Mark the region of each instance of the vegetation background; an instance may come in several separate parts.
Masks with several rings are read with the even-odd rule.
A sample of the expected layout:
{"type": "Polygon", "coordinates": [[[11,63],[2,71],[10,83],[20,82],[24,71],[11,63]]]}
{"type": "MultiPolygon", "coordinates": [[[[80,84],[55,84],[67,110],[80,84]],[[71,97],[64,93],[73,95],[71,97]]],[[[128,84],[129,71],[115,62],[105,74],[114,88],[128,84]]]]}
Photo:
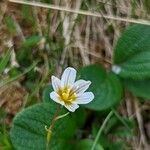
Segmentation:
{"type": "MultiPolygon", "coordinates": [[[[78,11],[85,10],[88,14],[82,15],[65,11],[61,11],[54,9],[48,9],[40,7],[18,4],[3,0],[0,3],[0,60],[4,60],[0,68],[0,149],[10,149],[12,148],[9,136],[9,130],[11,126],[12,120],[16,113],[29,106],[41,102],[42,92],[44,88],[50,82],[50,78],[53,74],[60,76],[62,70],[68,66],[72,66],[78,69],[86,65],[98,63],[107,68],[111,68],[112,64],[112,50],[121,34],[127,26],[137,21],[142,24],[146,20],[150,20],[150,0],[75,0],[38,0],[33,2],[41,2],[51,4],[68,9],[68,10],[72,9],[78,11]],[[99,13],[100,17],[89,16],[90,12],[95,13],[99,13]],[[121,18],[127,18],[123,22],[121,18]]],[[[105,135],[109,136],[109,145],[104,138],[103,140],[105,149],[115,150],[119,149],[144,150],[149,150],[150,132],[150,102],[140,102],[127,91],[124,99],[118,108],[118,112],[119,117],[131,117],[134,119],[129,123],[135,132],[132,135],[122,128],[119,121],[113,119],[111,125],[105,129],[105,135]],[[116,133],[111,133],[111,129],[118,129],[118,126],[121,131],[117,130],[116,133]]],[[[107,115],[103,112],[102,114],[88,112],[86,122],[82,128],[82,137],[88,137],[91,133],[95,134],[100,124],[107,115]]]]}

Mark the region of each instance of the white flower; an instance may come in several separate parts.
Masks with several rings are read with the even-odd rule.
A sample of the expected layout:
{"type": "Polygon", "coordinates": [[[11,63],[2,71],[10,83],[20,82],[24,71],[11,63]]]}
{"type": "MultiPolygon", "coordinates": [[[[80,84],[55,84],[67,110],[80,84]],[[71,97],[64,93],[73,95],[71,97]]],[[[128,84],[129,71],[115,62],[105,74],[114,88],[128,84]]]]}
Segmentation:
{"type": "Polygon", "coordinates": [[[91,83],[90,81],[81,80],[75,81],[76,77],[76,70],[73,68],[70,67],[66,68],[61,77],[61,80],[54,76],[51,77],[52,84],[54,91],[50,93],[50,98],[56,102],[66,107],[69,111],[73,112],[80,106],[77,104],[86,104],[90,102],[94,99],[94,94],[91,92],[85,92],[89,87],[91,83]]]}

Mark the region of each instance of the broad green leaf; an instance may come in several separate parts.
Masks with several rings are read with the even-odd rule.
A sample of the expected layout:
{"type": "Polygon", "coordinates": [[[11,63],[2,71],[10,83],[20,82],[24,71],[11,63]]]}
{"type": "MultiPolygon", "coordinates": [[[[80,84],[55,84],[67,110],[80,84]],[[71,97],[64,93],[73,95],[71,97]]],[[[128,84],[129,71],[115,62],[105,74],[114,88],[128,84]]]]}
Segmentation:
{"type": "Polygon", "coordinates": [[[0,73],[2,73],[6,67],[6,66],[8,63],[10,59],[11,54],[11,50],[8,50],[6,54],[4,56],[0,62],[0,73]]]}
{"type": "Polygon", "coordinates": [[[125,87],[136,96],[143,98],[146,100],[150,100],[150,79],[140,80],[133,80],[127,79],[129,80],[123,80],[125,87]]]}
{"type": "Polygon", "coordinates": [[[114,50],[114,59],[113,57],[114,66],[116,65],[118,69],[115,69],[114,73],[115,72],[121,76],[121,77],[126,78],[139,79],[143,79],[149,77],[150,77],[150,26],[144,25],[132,25],[134,26],[130,26],[123,34],[119,40],[114,50]]]}
{"type": "Polygon", "coordinates": [[[83,127],[85,125],[87,117],[87,114],[84,108],[79,107],[75,112],[76,113],[71,113],[70,117],[75,121],[76,125],[78,128],[79,129],[83,127]]]}
{"type": "MultiPolygon", "coordinates": [[[[14,146],[17,150],[42,150],[46,149],[46,143],[47,131],[45,130],[45,126],[49,127],[56,111],[56,105],[55,105],[51,103],[41,103],[43,104],[38,104],[30,107],[17,114],[13,122],[13,125],[10,132],[11,139],[14,146]]],[[[74,122],[69,118],[71,117],[67,116],[57,121],[56,122],[52,131],[52,134],[50,143],[50,147],[49,149],[57,150],[61,150],[65,143],[66,138],[68,143],[69,139],[70,138],[71,138],[75,131],[74,130],[74,122]]],[[[62,109],[59,114],[61,115],[65,113],[62,109]]]]}
{"type": "Polygon", "coordinates": [[[92,91],[93,92],[95,96],[94,100],[90,103],[86,105],[82,105],[84,106],[91,109],[100,111],[101,110],[108,109],[119,103],[121,99],[122,95],[122,87],[120,82],[117,76],[112,73],[111,72],[107,73],[104,68],[103,68],[99,65],[91,65],[86,67],[85,67],[80,70],[79,75],[80,78],[85,80],[89,80],[92,82],[88,91],[92,91]]]}
{"type": "MultiPolygon", "coordinates": [[[[83,139],[85,140],[81,140],[78,144],[77,143],[76,150],[91,150],[91,148],[93,144],[93,140],[87,139],[83,139]]],[[[104,150],[102,146],[99,144],[97,144],[95,148],[95,150],[104,150]]]]}

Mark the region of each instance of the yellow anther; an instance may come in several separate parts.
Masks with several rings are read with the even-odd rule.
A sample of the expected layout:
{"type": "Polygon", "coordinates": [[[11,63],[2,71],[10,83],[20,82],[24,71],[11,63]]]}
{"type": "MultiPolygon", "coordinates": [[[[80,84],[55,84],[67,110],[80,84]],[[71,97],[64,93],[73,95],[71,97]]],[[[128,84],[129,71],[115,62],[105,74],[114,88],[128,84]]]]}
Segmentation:
{"type": "Polygon", "coordinates": [[[76,93],[75,93],[68,87],[64,87],[66,88],[59,89],[58,94],[60,98],[60,100],[64,101],[66,103],[70,103],[76,99],[76,93]]]}
{"type": "Polygon", "coordinates": [[[64,100],[67,100],[69,97],[69,93],[62,93],[62,96],[64,100]]]}

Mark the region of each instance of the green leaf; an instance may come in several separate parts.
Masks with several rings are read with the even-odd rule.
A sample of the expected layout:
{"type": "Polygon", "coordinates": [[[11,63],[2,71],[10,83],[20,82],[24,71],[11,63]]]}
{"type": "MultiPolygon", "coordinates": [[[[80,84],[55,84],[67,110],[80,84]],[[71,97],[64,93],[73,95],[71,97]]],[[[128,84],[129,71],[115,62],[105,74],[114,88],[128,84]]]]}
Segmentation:
{"type": "Polygon", "coordinates": [[[53,88],[51,84],[47,85],[43,90],[42,97],[43,102],[50,102],[51,101],[50,96],[50,94],[53,90],[53,88]]]}
{"type": "Polygon", "coordinates": [[[127,79],[129,80],[123,80],[123,82],[126,88],[136,96],[139,97],[144,98],[146,100],[150,100],[150,79],[140,80],[133,80],[129,79],[131,80],[127,79]]]}
{"type": "Polygon", "coordinates": [[[122,128],[118,128],[113,131],[113,135],[114,135],[119,138],[119,137],[122,138],[129,138],[127,139],[132,138],[133,138],[134,135],[133,132],[131,132],[125,128],[123,126],[122,128]]]}
{"type": "Polygon", "coordinates": [[[121,77],[126,78],[139,79],[143,79],[149,77],[150,77],[150,26],[144,25],[132,25],[134,26],[130,26],[123,34],[119,40],[114,50],[114,56],[113,60],[114,62],[114,66],[116,65],[118,70],[114,69],[116,73],[120,75],[121,77]]]}
{"type": "MultiPolygon", "coordinates": [[[[13,125],[10,132],[11,139],[14,146],[17,150],[42,150],[46,149],[46,143],[47,131],[45,130],[45,126],[49,127],[56,111],[56,105],[55,105],[51,103],[41,103],[43,104],[38,104],[28,108],[17,114],[13,122],[13,125]]],[[[64,146],[66,138],[68,142],[73,135],[74,133],[74,122],[68,116],[56,121],[56,122],[52,131],[52,134],[50,144],[50,148],[54,150],[62,150],[62,146],[64,146]]],[[[63,109],[59,114],[60,115],[64,113],[65,113],[63,109]]]]}
{"type": "Polygon", "coordinates": [[[21,66],[22,66],[26,67],[30,65],[33,61],[34,60],[37,58],[37,54],[35,53],[34,55],[33,52],[32,48],[37,46],[40,41],[42,38],[42,37],[37,35],[33,35],[33,36],[27,38],[22,44],[20,49],[18,50],[16,54],[17,60],[21,66]]]}
{"type": "Polygon", "coordinates": [[[2,73],[6,67],[6,66],[8,63],[10,59],[11,54],[11,50],[8,50],[6,54],[4,56],[0,62],[0,73],[2,73]]]}
{"type": "Polygon", "coordinates": [[[30,71],[36,66],[38,62],[34,62],[32,65],[27,68],[21,73],[16,75],[17,76],[12,77],[9,79],[7,79],[0,81],[0,88],[7,85],[8,84],[9,84],[14,81],[20,78],[24,75],[30,71]]]}
{"type": "Polygon", "coordinates": [[[83,127],[86,122],[87,116],[87,114],[84,108],[79,107],[75,112],[76,113],[73,113],[69,116],[76,122],[76,126],[78,127],[78,129],[83,127]]]}
{"type": "Polygon", "coordinates": [[[15,34],[16,32],[16,24],[14,20],[11,16],[6,16],[5,21],[6,24],[9,32],[12,34],[15,34]]]}
{"type": "Polygon", "coordinates": [[[121,138],[126,137],[132,137],[133,135],[133,130],[135,126],[135,124],[134,120],[130,119],[126,117],[121,117],[122,121],[122,122],[115,116],[114,115],[111,119],[110,117],[110,122],[109,120],[110,123],[106,125],[104,132],[105,132],[105,135],[107,135],[111,133],[113,135],[117,135],[117,137],[123,137],[121,138]],[[124,121],[125,124],[123,124],[124,121]]]}
{"type": "Polygon", "coordinates": [[[93,92],[95,96],[94,100],[90,103],[86,105],[82,105],[84,106],[91,109],[100,111],[101,110],[109,109],[120,102],[122,95],[122,87],[120,82],[117,76],[112,73],[111,72],[107,73],[104,68],[103,68],[99,65],[91,65],[86,67],[85,67],[80,70],[79,75],[80,78],[85,80],[89,80],[92,82],[90,86],[89,91],[91,91],[93,92]]]}
{"type": "Polygon", "coordinates": [[[123,140],[121,141],[116,141],[108,145],[106,146],[108,146],[107,149],[110,150],[129,150],[130,148],[126,146],[128,146],[127,143],[126,144],[123,140]]]}
{"type": "Polygon", "coordinates": [[[26,5],[22,5],[21,13],[23,20],[25,24],[28,23],[28,24],[33,26],[35,21],[35,19],[32,14],[32,9],[31,11],[32,8],[30,6],[26,5]]]}
{"type": "Polygon", "coordinates": [[[36,35],[34,35],[30,37],[25,40],[22,44],[22,48],[32,48],[32,47],[37,45],[40,41],[42,38],[43,37],[36,35]]]}
{"type": "MultiPolygon", "coordinates": [[[[77,143],[76,150],[91,150],[91,148],[93,144],[93,140],[87,139],[83,139],[85,140],[81,140],[78,144],[77,143]]],[[[102,146],[99,144],[97,144],[95,148],[95,150],[104,150],[102,146]]]]}
{"type": "Polygon", "coordinates": [[[101,144],[105,150],[126,150],[129,148],[124,148],[126,144],[127,146],[127,144],[124,140],[120,141],[121,140],[116,138],[114,143],[114,141],[113,138],[114,140],[114,136],[112,136],[112,142],[107,134],[106,136],[104,135],[100,137],[99,142],[100,144],[101,142],[101,144]]]}

